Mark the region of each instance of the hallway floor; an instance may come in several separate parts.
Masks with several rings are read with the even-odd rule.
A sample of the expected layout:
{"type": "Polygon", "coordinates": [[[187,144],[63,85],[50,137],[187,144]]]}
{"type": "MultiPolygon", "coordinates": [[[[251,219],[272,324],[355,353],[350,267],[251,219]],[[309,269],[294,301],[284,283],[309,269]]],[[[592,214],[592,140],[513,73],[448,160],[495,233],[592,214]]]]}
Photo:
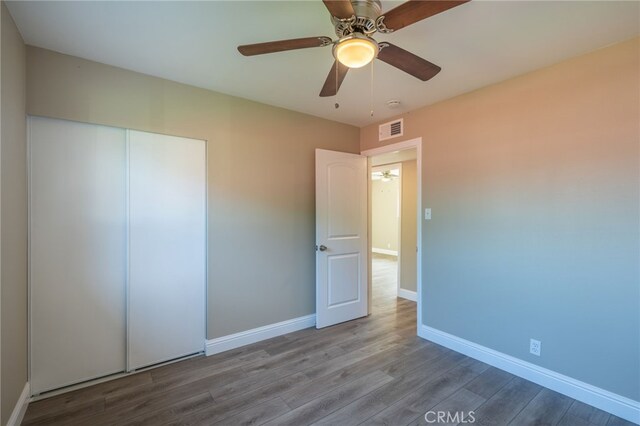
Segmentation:
{"type": "Polygon", "coordinates": [[[373,312],[375,315],[375,307],[379,305],[384,306],[388,305],[390,300],[396,297],[397,291],[397,278],[398,264],[397,257],[383,254],[372,253],[372,268],[373,312]]]}

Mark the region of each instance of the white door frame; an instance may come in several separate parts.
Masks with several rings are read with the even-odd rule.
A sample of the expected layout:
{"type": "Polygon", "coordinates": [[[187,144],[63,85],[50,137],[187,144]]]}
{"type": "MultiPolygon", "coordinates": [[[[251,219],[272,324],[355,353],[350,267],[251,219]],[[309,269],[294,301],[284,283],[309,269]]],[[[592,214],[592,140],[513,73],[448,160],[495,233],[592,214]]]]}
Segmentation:
{"type": "MultiPolygon", "coordinates": [[[[368,156],[368,175],[370,178],[371,172],[371,157],[384,154],[415,148],[416,150],[417,194],[417,281],[416,285],[417,295],[417,330],[419,330],[422,323],[422,255],[422,223],[423,225],[422,205],[422,137],[411,139],[375,148],[361,151],[361,155],[368,156]]],[[[369,270],[368,279],[369,293],[368,291],[369,303],[369,313],[371,313],[371,305],[372,295],[371,288],[372,284],[371,277],[371,252],[369,249],[368,254],[368,266],[369,270]]],[[[371,197],[369,197],[368,229],[369,247],[371,246],[371,197]]],[[[368,182],[368,189],[370,195],[371,193],[371,180],[369,177],[368,182]]]]}

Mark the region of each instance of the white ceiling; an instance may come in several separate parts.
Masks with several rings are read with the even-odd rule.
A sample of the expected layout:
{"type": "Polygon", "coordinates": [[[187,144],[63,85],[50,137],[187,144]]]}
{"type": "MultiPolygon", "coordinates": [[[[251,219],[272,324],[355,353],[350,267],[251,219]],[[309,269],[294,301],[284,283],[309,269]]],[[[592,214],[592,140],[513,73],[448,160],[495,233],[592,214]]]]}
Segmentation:
{"type": "MultiPolygon", "coordinates": [[[[8,6],[27,44],[40,47],[160,77],[334,120],[361,126],[525,73],[638,35],[640,26],[640,1],[473,1],[388,35],[375,34],[377,41],[387,40],[441,66],[442,72],[429,82],[422,82],[378,60],[373,71],[373,117],[371,117],[371,71],[369,67],[350,71],[337,97],[319,98],[319,93],[333,60],[330,47],[301,50],[245,58],[236,51],[237,45],[290,38],[327,35],[335,38],[327,11],[320,0],[286,2],[262,0],[258,1],[77,2],[37,1],[8,2],[8,6]],[[390,111],[385,104],[390,99],[401,100],[401,107],[390,111]]],[[[383,11],[401,3],[383,0],[383,11]]]]}

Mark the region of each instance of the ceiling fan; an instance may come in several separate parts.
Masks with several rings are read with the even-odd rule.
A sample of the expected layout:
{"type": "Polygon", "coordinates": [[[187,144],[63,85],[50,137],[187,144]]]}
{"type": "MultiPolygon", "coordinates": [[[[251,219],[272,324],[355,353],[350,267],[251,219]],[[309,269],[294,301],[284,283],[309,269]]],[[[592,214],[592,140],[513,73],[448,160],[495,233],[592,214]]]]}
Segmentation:
{"type": "Polygon", "coordinates": [[[440,72],[440,67],[401,48],[387,42],[377,42],[371,37],[375,32],[389,33],[399,30],[407,26],[470,1],[466,0],[449,1],[445,0],[410,0],[382,15],[381,0],[322,0],[331,14],[331,19],[338,39],[334,41],[327,36],[293,39],[239,46],[238,50],[243,56],[248,56],[314,47],[333,46],[334,63],[320,93],[322,97],[336,95],[350,67],[358,68],[369,64],[375,57],[423,81],[427,81],[440,72]]]}
{"type": "Polygon", "coordinates": [[[372,172],[372,180],[380,180],[384,182],[388,182],[394,179],[399,178],[398,169],[393,169],[395,170],[391,170],[372,172]]]}

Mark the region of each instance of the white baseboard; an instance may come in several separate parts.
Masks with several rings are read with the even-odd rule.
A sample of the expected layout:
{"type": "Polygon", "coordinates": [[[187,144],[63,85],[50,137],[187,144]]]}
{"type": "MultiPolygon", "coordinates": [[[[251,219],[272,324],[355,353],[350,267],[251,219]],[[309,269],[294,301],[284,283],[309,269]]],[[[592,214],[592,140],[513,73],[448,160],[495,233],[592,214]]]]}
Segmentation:
{"type": "Polygon", "coordinates": [[[480,345],[422,324],[417,332],[419,336],[451,349],[528,380],[615,415],[626,420],[640,424],[640,402],[622,396],[525,361],[480,345]]]}
{"type": "Polygon", "coordinates": [[[391,250],[379,248],[372,248],[372,252],[375,253],[389,255],[394,256],[398,256],[398,251],[391,250]]]}
{"type": "Polygon", "coordinates": [[[21,424],[27,409],[30,399],[30,387],[28,381],[24,387],[22,392],[16,404],[8,421],[7,426],[18,426],[21,424]]]}
{"type": "Polygon", "coordinates": [[[398,297],[410,300],[416,302],[417,300],[417,292],[408,290],[400,288],[398,290],[398,297]]]}
{"type": "Polygon", "coordinates": [[[316,323],[316,316],[314,314],[306,316],[292,319],[229,335],[209,340],[206,341],[206,356],[212,355],[264,340],[285,334],[314,326],[316,323]]]}

